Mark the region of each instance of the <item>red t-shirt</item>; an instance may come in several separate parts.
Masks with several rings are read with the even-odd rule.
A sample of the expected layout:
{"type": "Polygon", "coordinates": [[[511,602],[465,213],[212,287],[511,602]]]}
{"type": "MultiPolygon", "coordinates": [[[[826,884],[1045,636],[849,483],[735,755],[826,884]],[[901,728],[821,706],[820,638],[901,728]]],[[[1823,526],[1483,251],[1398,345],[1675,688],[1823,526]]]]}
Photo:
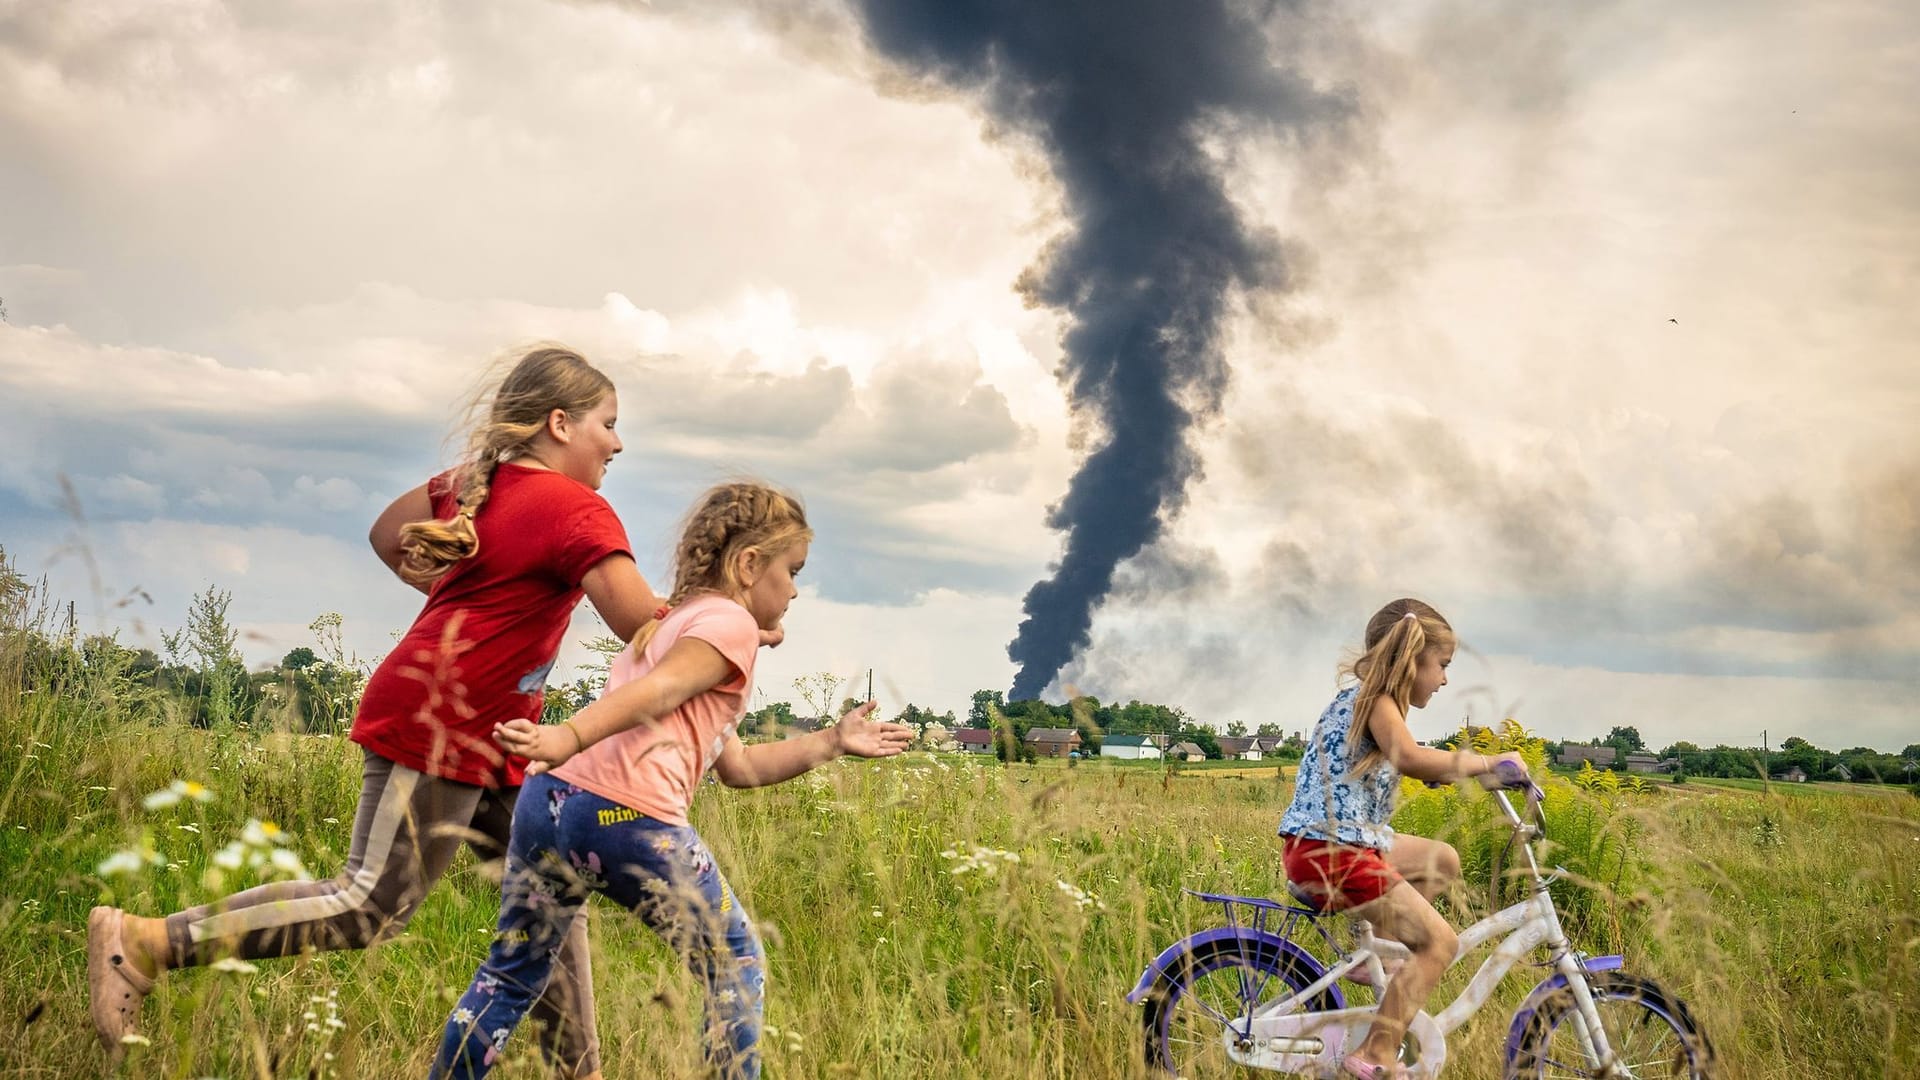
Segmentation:
{"type": "MultiPolygon", "coordinates": [[[[555,661],[586,573],[609,555],[632,554],[622,525],[603,497],[562,473],[505,463],[497,466],[488,498],[476,516],[478,553],[456,564],[434,584],[412,626],[370,677],[352,728],[351,739],[377,754],[422,772],[468,784],[515,788],[523,782],[525,759],[505,755],[490,737],[493,724],[517,717],[540,719],[547,676],[555,661]]],[[[448,518],[458,509],[450,473],[435,477],[428,486],[436,518],[448,518]]]]}

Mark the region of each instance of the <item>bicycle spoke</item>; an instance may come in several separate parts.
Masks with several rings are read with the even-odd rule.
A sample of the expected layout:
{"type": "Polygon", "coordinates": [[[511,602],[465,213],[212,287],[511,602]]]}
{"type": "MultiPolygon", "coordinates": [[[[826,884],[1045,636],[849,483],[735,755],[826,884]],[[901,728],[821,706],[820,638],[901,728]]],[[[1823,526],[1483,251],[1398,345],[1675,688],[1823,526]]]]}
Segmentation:
{"type": "MultiPolygon", "coordinates": [[[[1607,1042],[1618,1064],[1637,1080],[1664,1080],[1668,1078],[1686,1078],[1692,1075],[1692,1061],[1684,1034],[1650,1004],[1633,995],[1604,995],[1594,1001],[1607,1042]]],[[[1578,1022],[1570,1007],[1553,1029],[1540,1062],[1542,1078],[1591,1078],[1600,1074],[1589,1062],[1577,1032],[1578,1022]]]]}
{"type": "Polygon", "coordinates": [[[1228,1038],[1246,1034],[1252,1014],[1263,1005],[1289,997],[1293,991],[1286,980],[1264,966],[1235,958],[1193,977],[1173,1002],[1165,1034],[1165,1045],[1174,1058],[1180,1076],[1189,1078],[1237,1076],[1242,1068],[1232,1060],[1227,1047],[1228,1038]]]}

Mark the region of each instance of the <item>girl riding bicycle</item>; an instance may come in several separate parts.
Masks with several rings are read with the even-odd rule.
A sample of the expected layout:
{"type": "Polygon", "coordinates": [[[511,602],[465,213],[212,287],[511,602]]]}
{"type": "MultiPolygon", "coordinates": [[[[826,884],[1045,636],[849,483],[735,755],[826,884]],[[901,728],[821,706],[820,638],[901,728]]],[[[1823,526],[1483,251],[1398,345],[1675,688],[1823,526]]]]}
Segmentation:
{"type": "Polygon", "coordinates": [[[1300,763],[1294,797],[1279,826],[1287,877],[1329,911],[1342,911],[1370,921],[1378,934],[1406,945],[1412,955],[1388,983],[1366,1040],[1342,1062],[1345,1072],[1362,1080],[1389,1080],[1403,1073],[1394,1062],[1409,1025],[1457,953],[1458,936],[1430,902],[1461,872],[1458,853],[1445,842],[1396,835],[1389,824],[1401,776],[1442,784],[1476,776],[1488,787],[1497,762],[1510,761],[1526,770],[1518,754],[1485,755],[1419,746],[1406,723],[1409,708],[1424,708],[1447,681],[1446,672],[1456,648],[1452,628],[1434,608],[1415,599],[1398,599],[1381,608],[1368,622],[1363,653],[1342,671],[1356,680],[1338,693],[1317,722],[1300,763]]]}

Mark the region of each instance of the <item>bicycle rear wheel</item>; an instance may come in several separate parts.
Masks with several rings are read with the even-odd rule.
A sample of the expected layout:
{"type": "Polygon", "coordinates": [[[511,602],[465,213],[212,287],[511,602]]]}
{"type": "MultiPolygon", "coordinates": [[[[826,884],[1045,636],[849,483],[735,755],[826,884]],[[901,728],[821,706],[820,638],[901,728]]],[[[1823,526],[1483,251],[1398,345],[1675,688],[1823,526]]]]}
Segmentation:
{"type": "MultiPolygon", "coordinates": [[[[1683,1003],[1650,980],[1615,972],[1592,974],[1590,982],[1603,1029],[1618,1061],[1637,1080],[1706,1080],[1712,1075],[1713,1057],[1711,1046],[1683,1003]]],[[[1564,987],[1542,1002],[1526,1029],[1508,1072],[1509,1080],[1561,1080],[1565,1078],[1597,1078],[1604,1074],[1587,1060],[1580,1036],[1573,990],[1564,987]]]]}
{"type": "MultiPolygon", "coordinates": [[[[1226,1052],[1229,1040],[1246,1037],[1248,1017],[1255,1011],[1293,997],[1320,977],[1303,962],[1262,941],[1246,939],[1212,942],[1189,955],[1158,984],[1147,1001],[1144,1013],[1145,1054],[1148,1065],[1160,1067],[1186,1080],[1234,1075],[1242,1069],[1226,1052]]],[[[1312,1012],[1336,1007],[1324,990],[1305,1007],[1312,1012]]]]}

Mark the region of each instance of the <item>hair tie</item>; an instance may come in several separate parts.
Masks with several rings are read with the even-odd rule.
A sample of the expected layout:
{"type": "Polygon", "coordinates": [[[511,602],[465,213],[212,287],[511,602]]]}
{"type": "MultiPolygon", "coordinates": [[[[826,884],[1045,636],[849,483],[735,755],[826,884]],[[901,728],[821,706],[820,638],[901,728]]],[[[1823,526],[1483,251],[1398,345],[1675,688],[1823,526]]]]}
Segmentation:
{"type": "Polygon", "coordinates": [[[672,609],[668,604],[662,604],[655,609],[652,616],[655,621],[663,621],[668,615],[672,609]]]}
{"type": "Polygon", "coordinates": [[[1402,619],[1417,619],[1418,617],[1416,612],[1409,610],[1403,614],[1402,619]]]}

